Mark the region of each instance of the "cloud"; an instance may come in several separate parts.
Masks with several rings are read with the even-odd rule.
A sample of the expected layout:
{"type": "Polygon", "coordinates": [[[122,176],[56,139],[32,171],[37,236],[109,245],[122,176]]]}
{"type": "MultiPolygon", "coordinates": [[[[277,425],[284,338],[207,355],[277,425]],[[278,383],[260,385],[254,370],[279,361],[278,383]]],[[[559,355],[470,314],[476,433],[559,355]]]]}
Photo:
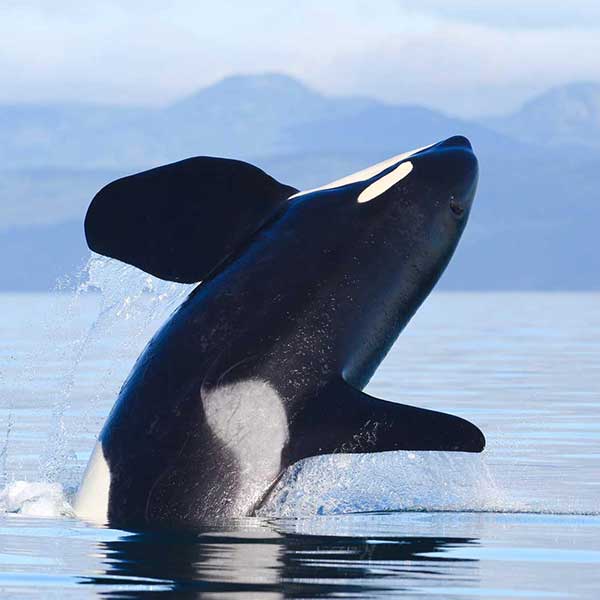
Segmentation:
{"type": "Polygon", "coordinates": [[[326,76],[329,85],[345,93],[361,88],[366,94],[378,95],[377,91],[386,90],[385,98],[393,102],[426,104],[452,113],[465,115],[504,112],[514,108],[526,98],[556,85],[583,80],[600,80],[600,29],[500,29],[478,24],[440,21],[428,30],[401,36],[384,38],[366,48],[339,57],[337,62],[328,65],[327,73],[322,73],[323,84],[326,76]]]}
{"type": "Polygon", "coordinates": [[[414,10],[424,14],[470,23],[477,23],[499,28],[533,29],[574,27],[583,29],[600,27],[600,4],[595,0],[571,0],[567,2],[550,2],[546,0],[504,0],[500,1],[480,0],[455,0],[443,2],[439,0],[419,0],[418,4],[411,0],[398,0],[398,5],[408,11],[414,10]]]}
{"type": "Polygon", "coordinates": [[[164,104],[229,74],[274,71],[290,73],[329,94],[368,94],[390,102],[421,103],[459,114],[490,113],[508,110],[528,96],[554,85],[575,80],[600,80],[600,9],[590,2],[572,0],[569,11],[534,0],[524,4],[515,0],[491,3],[461,0],[441,4],[426,0],[416,3],[394,0],[331,0],[326,3],[308,0],[284,4],[273,1],[244,3],[227,0],[209,4],[187,0],[160,1],[49,2],[32,1],[4,2],[0,8],[0,37],[4,48],[0,56],[0,102],[85,101],[139,104],[164,104]],[[586,20],[583,9],[592,11],[586,20]]]}

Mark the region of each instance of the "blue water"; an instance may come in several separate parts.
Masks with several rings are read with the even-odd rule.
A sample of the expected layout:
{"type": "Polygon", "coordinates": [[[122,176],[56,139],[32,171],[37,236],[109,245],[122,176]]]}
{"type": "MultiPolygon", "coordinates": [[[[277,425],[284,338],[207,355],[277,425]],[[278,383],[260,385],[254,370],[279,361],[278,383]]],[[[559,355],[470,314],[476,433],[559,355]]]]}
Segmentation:
{"type": "Polygon", "coordinates": [[[380,397],[459,414],[477,423],[487,435],[488,447],[481,456],[438,453],[390,453],[383,455],[319,457],[291,469],[259,516],[204,527],[186,534],[138,534],[94,526],[73,518],[70,504],[96,436],[132,363],[154,330],[187,294],[189,288],[155,280],[131,269],[100,259],[89,266],[90,285],[73,294],[0,294],[0,597],[132,597],[177,591],[184,597],[317,598],[599,598],[600,590],[600,294],[437,293],[430,298],[409,325],[367,389],[380,397]]]}

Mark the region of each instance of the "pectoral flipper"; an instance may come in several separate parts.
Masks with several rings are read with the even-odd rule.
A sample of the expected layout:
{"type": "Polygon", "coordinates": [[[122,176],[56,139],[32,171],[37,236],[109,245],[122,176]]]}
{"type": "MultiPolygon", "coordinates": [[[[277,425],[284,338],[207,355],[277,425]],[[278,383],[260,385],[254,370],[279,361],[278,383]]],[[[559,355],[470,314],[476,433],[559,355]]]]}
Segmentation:
{"type": "Polygon", "coordinates": [[[485,438],[479,428],[467,420],[454,415],[378,399],[355,388],[341,378],[324,387],[317,397],[306,403],[302,411],[295,415],[290,427],[290,441],[287,459],[290,464],[303,458],[316,455],[336,453],[364,453],[405,450],[422,451],[444,451],[481,452],[485,446],[485,438]]]}

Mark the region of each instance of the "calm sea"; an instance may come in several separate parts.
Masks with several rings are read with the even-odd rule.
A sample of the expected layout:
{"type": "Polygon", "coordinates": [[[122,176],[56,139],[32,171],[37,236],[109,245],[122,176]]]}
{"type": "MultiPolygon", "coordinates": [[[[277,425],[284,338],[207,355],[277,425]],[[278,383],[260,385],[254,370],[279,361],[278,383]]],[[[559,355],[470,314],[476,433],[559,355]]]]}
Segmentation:
{"type": "Polygon", "coordinates": [[[143,534],[96,527],[73,519],[69,504],[96,436],[123,380],[150,335],[183,298],[190,288],[163,283],[103,260],[89,265],[89,282],[103,293],[88,293],[84,287],[72,294],[0,294],[0,597],[88,597],[127,598],[178,591],[181,597],[224,598],[505,598],[600,598],[600,294],[434,293],[407,328],[367,389],[383,398],[459,414],[477,423],[487,435],[488,447],[482,456],[436,453],[389,453],[384,455],[324,457],[303,462],[293,470],[260,516],[202,528],[187,535],[143,534]]]}

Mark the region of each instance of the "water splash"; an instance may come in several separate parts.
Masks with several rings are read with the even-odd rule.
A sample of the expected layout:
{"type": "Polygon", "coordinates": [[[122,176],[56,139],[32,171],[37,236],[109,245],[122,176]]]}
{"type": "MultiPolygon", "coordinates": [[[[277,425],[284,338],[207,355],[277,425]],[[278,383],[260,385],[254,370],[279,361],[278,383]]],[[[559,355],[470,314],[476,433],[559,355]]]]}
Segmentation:
{"type": "Polygon", "coordinates": [[[57,517],[62,516],[73,517],[74,513],[61,484],[57,483],[15,481],[5,486],[0,492],[0,513],[10,513],[33,517],[57,517]]]}
{"type": "Polygon", "coordinates": [[[8,468],[8,452],[11,435],[14,424],[14,399],[9,402],[7,418],[7,423],[6,430],[0,451],[0,486],[7,484],[8,468]]]}
{"type": "Polygon", "coordinates": [[[100,294],[100,304],[96,317],[76,343],[75,353],[60,395],[55,404],[54,419],[56,426],[50,437],[51,451],[41,470],[41,475],[49,482],[64,481],[69,467],[69,461],[74,462],[74,456],[69,450],[73,436],[90,431],[96,436],[98,432],[95,415],[100,404],[109,396],[114,401],[117,392],[114,374],[119,360],[108,361],[96,384],[93,396],[89,398],[81,421],[77,423],[77,430],[73,432],[67,430],[65,412],[70,409],[74,380],[82,360],[91,349],[101,343],[113,330],[126,324],[128,328],[127,341],[123,351],[143,346],[154,331],[188,295],[194,285],[184,285],[160,280],[133,267],[108,258],[92,254],[85,268],[85,278],[75,291],[74,304],[82,295],[96,292],[100,294]]]}
{"type": "Polygon", "coordinates": [[[70,449],[72,437],[94,429],[95,420],[93,416],[100,402],[108,395],[115,398],[114,380],[115,360],[111,361],[99,378],[94,395],[88,399],[87,406],[75,433],[68,430],[65,414],[72,406],[72,393],[81,362],[93,346],[98,344],[115,328],[127,321],[131,321],[125,350],[146,342],[150,334],[152,323],[160,324],[185,298],[193,287],[160,280],[133,267],[108,258],[92,254],[83,271],[83,281],[77,286],[69,311],[75,310],[83,294],[100,293],[100,303],[97,315],[87,329],[74,343],[73,355],[60,392],[53,405],[53,420],[55,424],[49,436],[50,451],[41,466],[41,476],[48,482],[64,481],[67,473],[72,470],[76,457],[70,449]]]}
{"type": "Polygon", "coordinates": [[[262,517],[289,517],[397,510],[412,511],[439,511],[492,510],[496,507],[507,506],[507,500],[496,485],[483,456],[459,453],[427,452],[391,452],[382,454],[334,455],[310,458],[290,467],[279,481],[270,497],[257,514],[262,517]]]}
{"type": "MultiPolygon", "coordinates": [[[[44,315],[35,315],[35,326],[42,331],[40,336],[43,341],[38,352],[26,357],[13,385],[17,389],[31,389],[35,410],[48,411],[48,417],[44,425],[47,431],[37,431],[37,436],[47,440],[32,478],[39,482],[70,486],[78,484],[85,462],[81,457],[81,439],[85,436],[95,438],[110,406],[114,400],[129,364],[123,357],[140,351],[154,331],[188,295],[193,286],[162,281],[135,268],[92,253],[89,259],[74,280],[64,279],[57,284],[53,298],[44,307],[44,315]],[[101,369],[96,369],[92,385],[87,384],[84,364],[92,355],[102,356],[101,369]],[[118,355],[104,348],[112,335],[121,334],[124,327],[127,331],[126,342],[118,355]],[[49,348],[55,348],[51,361],[59,369],[42,385],[34,383],[43,376],[43,366],[47,365],[49,348]],[[34,395],[41,394],[38,402],[34,395]],[[94,308],[90,313],[90,300],[94,308]]],[[[14,435],[23,435],[13,417],[16,395],[7,393],[7,404],[5,434],[0,437],[0,484],[11,486],[25,475],[29,478],[32,470],[24,465],[18,451],[11,456],[14,435]]],[[[94,446],[90,438],[89,449],[94,446]]]]}

